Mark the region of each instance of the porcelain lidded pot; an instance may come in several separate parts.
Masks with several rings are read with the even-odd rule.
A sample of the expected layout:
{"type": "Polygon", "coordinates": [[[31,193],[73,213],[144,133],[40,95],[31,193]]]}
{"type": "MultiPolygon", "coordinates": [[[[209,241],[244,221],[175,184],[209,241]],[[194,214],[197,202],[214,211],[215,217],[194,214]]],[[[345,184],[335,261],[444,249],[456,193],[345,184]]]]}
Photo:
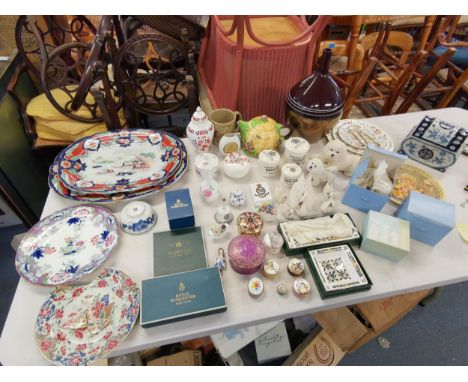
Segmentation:
{"type": "Polygon", "coordinates": [[[230,153],[224,158],[223,165],[224,172],[228,177],[236,179],[241,178],[245,176],[249,173],[251,165],[247,156],[240,152],[233,152],[235,153],[230,153]]]}
{"type": "Polygon", "coordinates": [[[125,206],[121,213],[121,224],[122,230],[128,233],[133,234],[140,234],[145,232],[149,230],[153,227],[156,222],[157,218],[152,208],[148,203],[141,201],[135,201],[130,203],[125,206]]]}
{"type": "Polygon", "coordinates": [[[320,68],[310,76],[304,79],[292,87],[286,99],[286,115],[288,126],[297,131],[311,143],[317,142],[324,137],[337,124],[341,117],[344,106],[344,97],[340,88],[329,72],[329,65],[332,54],[331,48],[326,48],[323,53],[320,68]]]}
{"type": "Polygon", "coordinates": [[[190,122],[187,127],[186,132],[187,136],[191,142],[199,152],[206,152],[209,150],[213,140],[214,131],[214,127],[213,123],[209,120],[207,116],[198,106],[192,117],[190,122]]]}
{"type": "Polygon", "coordinates": [[[199,153],[195,158],[195,168],[197,173],[204,178],[209,177],[214,178],[219,172],[219,161],[217,156],[211,153],[199,153]]]}
{"type": "Polygon", "coordinates": [[[269,149],[272,150],[278,150],[283,136],[288,135],[290,130],[284,127],[273,119],[264,115],[250,119],[250,121],[246,121],[240,120],[238,124],[241,134],[241,141],[242,147],[245,153],[250,156],[258,156],[261,151],[269,149]]]}

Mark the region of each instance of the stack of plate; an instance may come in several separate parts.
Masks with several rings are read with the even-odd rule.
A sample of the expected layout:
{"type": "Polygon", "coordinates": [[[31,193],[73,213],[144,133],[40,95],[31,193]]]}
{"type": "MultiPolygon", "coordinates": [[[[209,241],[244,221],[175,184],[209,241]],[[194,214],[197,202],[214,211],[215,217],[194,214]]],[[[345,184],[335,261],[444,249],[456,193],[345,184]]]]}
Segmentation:
{"type": "Polygon", "coordinates": [[[131,199],[157,192],[169,186],[179,180],[187,168],[187,152],[185,146],[181,140],[169,133],[155,130],[143,130],[133,129],[114,132],[100,133],[77,141],[62,151],[56,158],[49,172],[49,185],[60,195],[66,198],[86,202],[111,202],[116,200],[131,199]]]}
{"type": "Polygon", "coordinates": [[[362,155],[368,144],[373,144],[378,147],[391,151],[394,151],[394,143],[390,135],[378,127],[362,120],[343,119],[333,128],[330,138],[342,141],[347,145],[348,151],[358,155],[362,155]]]}

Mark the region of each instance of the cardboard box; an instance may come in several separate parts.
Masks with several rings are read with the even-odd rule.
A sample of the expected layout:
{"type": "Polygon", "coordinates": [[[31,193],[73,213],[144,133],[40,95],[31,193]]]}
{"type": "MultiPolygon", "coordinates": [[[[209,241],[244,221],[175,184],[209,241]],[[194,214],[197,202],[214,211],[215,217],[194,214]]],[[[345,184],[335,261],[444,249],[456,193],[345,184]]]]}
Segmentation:
{"type": "Polygon", "coordinates": [[[195,219],[189,189],[179,189],[177,190],[165,192],[165,199],[166,207],[170,229],[174,230],[193,227],[195,224],[195,219]]]}
{"type": "Polygon", "coordinates": [[[410,221],[410,232],[411,238],[425,243],[429,245],[434,246],[454,228],[455,224],[455,206],[451,204],[420,193],[416,191],[411,191],[409,195],[396,212],[395,216],[410,221]]]}
{"type": "Polygon", "coordinates": [[[383,332],[387,330],[408,313],[423,299],[432,293],[432,289],[391,297],[385,299],[358,304],[351,307],[345,307],[326,311],[314,314],[314,318],[319,324],[330,336],[337,345],[344,351],[351,352],[356,350],[383,332]]]}
{"type": "Polygon", "coordinates": [[[291,354],[291,348],[284,321],[254,340],[258,363],[261,364],[280,358],[288,356],[291,354]]]}
{"type": "Polygon", "coordinates": [[[197,350],[184,350],[184,351],[167,356],[161,357],[148,362],[146,366],[202,366],[202,355],[201,351],[197,350]]]}
{"type": "Polygon", "coordinates": [[[369,211],[364,223],[362,236],[363,236],[360,249],[365,251],[393,261],[399,261],[410,252],[410,225],[408,221],[389,215],[373,211],[369,211]]]}
{"type": "Polygon", "coordinates": [[[322,328],[318,327],[313,330],[295,350],[291,356],[287,359],[283,365],[290,366],[337,366],[346,354],[322,328]]]}
{"type": "Polygon", "coordinates": [[[390,178],[394,179],[396,171],[404,162],[407,158],[407,156],[379,148],[375,145],[369,144],[362,156],[351,177],[348,187],[342,200],[342,203],[349,206],[364,212],[367,212],[371,210],[380,211],[389,199],[389,195],[380,194],[376,192],[363,188],[354,183],[365,172],[368,167],[377,161],[383,159],[388,163],[387,172],[390,178]]]}

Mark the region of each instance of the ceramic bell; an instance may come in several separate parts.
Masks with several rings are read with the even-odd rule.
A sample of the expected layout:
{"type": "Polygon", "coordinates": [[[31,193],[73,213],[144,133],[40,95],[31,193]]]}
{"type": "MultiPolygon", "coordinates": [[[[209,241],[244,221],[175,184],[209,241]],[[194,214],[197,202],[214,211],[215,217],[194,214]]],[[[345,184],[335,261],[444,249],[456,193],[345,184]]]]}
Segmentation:
{"type": "Polygon", "coordinates": [[[190,141],[196,148],[199,152],[206,152],[209,150],[213,140],[214,131],[214,127],[212,123],[205,114],[199,106],[196,110],[192,116],[191,120],[186,130],[186,134],[190,141]]]}
{"type": "Polygon", "coordinates": [[[211,178],[209,177],[204,179],[203,179],[200,185],[200,193],[204,201],[211,203],[217,201],[220,195],[220,189],[218,183],[211,178]]]}
{"type": "Polygon", "coordinates": [[[229,224],[233,221],[234,217],[232,212],[228,205],[226,204],[224,199],[223,198],[223,203],[217,210],[214,217],[216,222],[220,224],[225,223],[229,224]]]}

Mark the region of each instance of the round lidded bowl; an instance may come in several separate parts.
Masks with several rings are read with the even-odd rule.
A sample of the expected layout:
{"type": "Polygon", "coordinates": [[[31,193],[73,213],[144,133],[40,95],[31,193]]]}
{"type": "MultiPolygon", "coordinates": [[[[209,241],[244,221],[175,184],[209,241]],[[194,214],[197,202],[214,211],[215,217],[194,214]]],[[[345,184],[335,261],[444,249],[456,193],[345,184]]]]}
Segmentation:
{"type": "Polygon", "coordinates": [[[238,216],[237,221],[237,225],[239,234],[246,234],[250,235],[259,236],[263,227],[263,218],[258,213],[252,212],[243,212],[238,216]]]}
{"type": "Polygon", "coordinates": [[[145,232],[152,228],[156,222],[157,217],[154,212],[152,208],[148,203],[141,201],[135,201],[126,205],[122,211],[121,216],[121,226],[124,231],[131,234],[140,234],[145,232]]]}
{"type": "Polygon", "coordinates": [[[251,235],[239,235],[231,240],[228,246],[228,257],[232,268],[237,272],[243,274],[251,274],[257,272],[262,267],[266,254],[265,248],[261,240],[251,235]]]}
{"type": "Polygon", "coordinates": [[[344,106],[344,99],[343,94],[340,88],[328,71],[330,60],[332,53],[331,49],[327,48],[323,54],[320,69],[298,83],[291,88],[286,100],[286,114],[288,123],[294,130],[298,130],[301,135],[311,143],[317,142],[324,137],[337,124],[341,117],[344,106]]]}

